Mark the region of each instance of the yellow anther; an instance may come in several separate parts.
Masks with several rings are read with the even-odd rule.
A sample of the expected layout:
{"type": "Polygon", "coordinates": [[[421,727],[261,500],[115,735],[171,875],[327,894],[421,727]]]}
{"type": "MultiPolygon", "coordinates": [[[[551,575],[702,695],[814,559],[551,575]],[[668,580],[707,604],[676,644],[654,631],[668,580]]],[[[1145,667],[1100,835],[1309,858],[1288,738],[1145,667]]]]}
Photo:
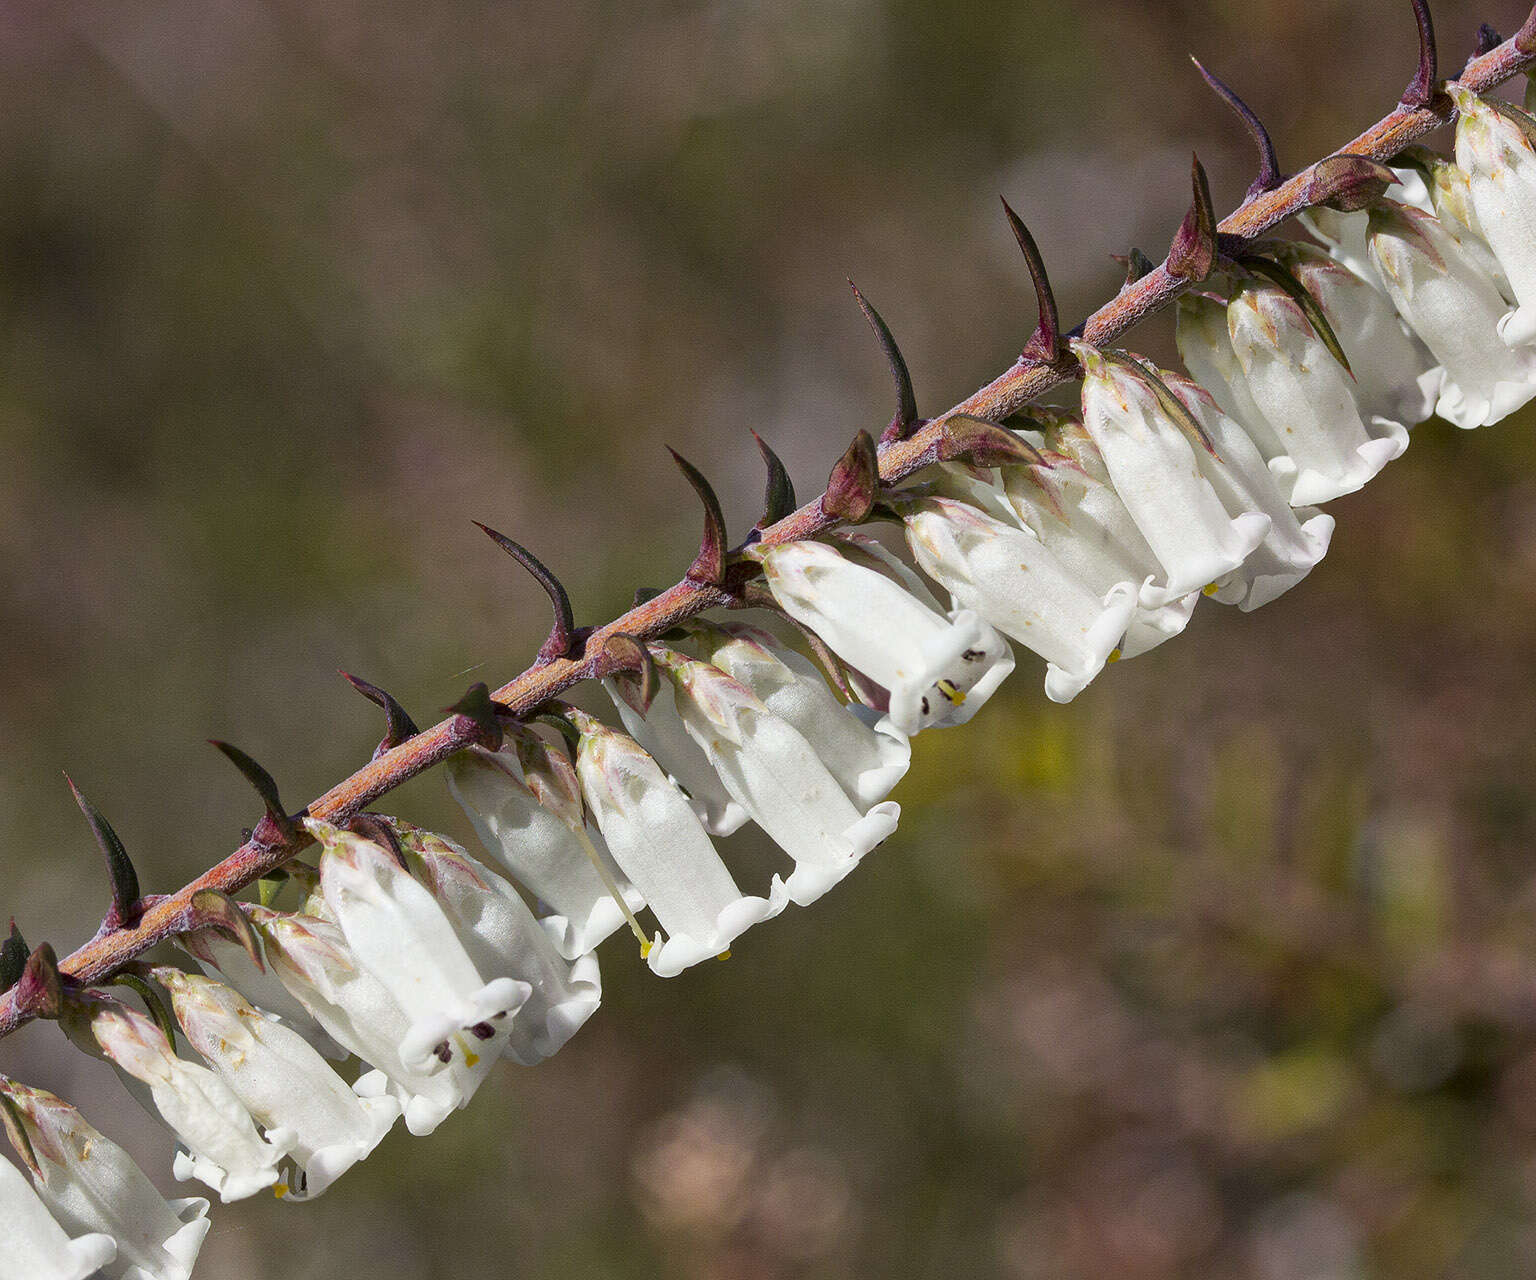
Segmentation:
{"type": "Polygon", "coordinates": [[[946,699],[956,706],[963,705],[966,699],[966,693],[960,690],[950,681],[946,679],[940,679],[934,686],[946,699]]]}
{"type": "Polygon", "coordinates": [[[1218,584],[1213,582],[1205,586],[1202,590],[1202,594],[1207,597],[1214,596],[1219,589],[1218,584]]]}
{"type": "Polygon", "coordinates": [[[1117,663],[1122,658],[1122,650],[1117,647],[1111,651],[1106,660],[1107,664],[1117,663]]]}
{"type": "Polygon", "coordinates": [[[288,1194],[290,1189],[287,1184],[279,1182],[273,1185],[273,1193],[276,1199],[281,1199],[288,1194]]]}
{"type": "Polygon", "coordinates": [[[465,1063],[467,1067],[471,1068],[475,1067],[480,1059],[479,1055],[466,1048],[465,1053],[465,1063]]]}
{"type": "Polygon", "coordinates": [[[647,959],[654,947],[654,941],[646,938],[642,933],[640,944],[640,954],[642,959],[647,959]]]}
{"type": "Polygon", "coordinates": [[[717,955],[716,959],[722,961],[729,960],[731,957],[731,953],[730,949],[726,949],[717,955]]]}

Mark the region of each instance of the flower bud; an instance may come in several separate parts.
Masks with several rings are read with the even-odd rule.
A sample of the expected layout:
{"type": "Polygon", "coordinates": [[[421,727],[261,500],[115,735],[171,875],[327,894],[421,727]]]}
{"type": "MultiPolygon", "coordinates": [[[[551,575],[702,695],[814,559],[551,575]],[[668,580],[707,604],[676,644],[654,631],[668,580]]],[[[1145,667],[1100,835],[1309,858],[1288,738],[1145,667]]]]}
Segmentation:
{"type": "Polygon", "coordinates": [[[890,720],[908,736],[928,727],[963,723],[971,718],[1012,669],[1013,658],[1005,641],[972,610],[958,607],[947,614],[913,576],[901,578],[892,561],[878,558],[873,542],[846,542],[848,555],[824,543],[802,541],[748,549],[747,554],[760,561],[775,601],[792,617],[818,635],[836,655],[888,692],[890,720]],[[861,551],[881,567],[854,561],[861,551]]]}
{"type": "Polygon", "coordinates": [[[1471,260],[1458,242],[1433,215],[1388,201],[1370,212],[1370,251],[1395,307],[1443,367],[1435,413],[1458,426],[1471,428],[1495,423],[1536,396],[1536,349],[1507,347],[1499,335],[1499,326],[1509,309],[1494,280],[1471,260]]]}
{"type": "MultiPolygon", "coordinates": [[[[210,1225],[207,1216],[209,1202],[201,1197],[167,1201],[124,1150],[94,1129],[74,1107],[50,1093],[0,1078],[0,1106],[6,1106],[30,1155],[19,1151],[30,1168],[37,1193],[61,1227],[77,1236],[76,1245],[98,1232],[115,1243],[115,1259],[97,1262],[113,1280],[188,1280],[210,1225]]],[[[5,1254],[6,1274],[45,1280],[47,1271],[12,1272],[9,1254],[5,1254]]],[[[10,1247],[16,1224],[8,1212],[3,1249],[10,1247]]]]}
{"type": "Polygon", "coordinates": [[[788,902],[786,886],[774,875],[769,897],[743,896],[687,800],[650,756],[631,739],[588,717],[581,717],[577,769],[584,794],[617,864],[642,896],[668,937],[650,948],[647,959],[654,973],[667,978],[698,962],[727,951],[734,939],[753,925],[779,914],[788,902]]]}
{"type": "Polygon", "coordinates": [[[1400,423],[1379,419],[1368,430],[1355,400],[1355,381],[1329,350],[1298,304],[1279,287],[1263,281],[1245,284],[1228,306],[1227,319],[1231,341],[1254,399],[1282,451],[1269,457],[1269,468],[1288,502],[1300,506],[1325,502],[1361,488],[1408,445],[1407,431],[1400,423]]]}

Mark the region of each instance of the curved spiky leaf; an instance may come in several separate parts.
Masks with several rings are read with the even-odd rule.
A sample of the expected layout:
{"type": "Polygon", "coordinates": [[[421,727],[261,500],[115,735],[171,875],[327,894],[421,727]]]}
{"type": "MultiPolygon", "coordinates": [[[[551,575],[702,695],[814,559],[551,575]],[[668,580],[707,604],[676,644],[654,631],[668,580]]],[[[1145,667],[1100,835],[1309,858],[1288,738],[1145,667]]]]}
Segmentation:
{"type": "Polygon", "coordinates": [[[988,467],[1037,464],[1043,461],[1037,450],[1025,440],[999,423],[965,414],[954,414],[944,420],[938,448],[938,457],[942,462],[966,458],[977,466],[988,467]]]}
{"type": "Polygon", "coordinates": [[[1004,198],[1000,198],[1006,219],[1024,257],[1037,298],[1037,326],[1022,351],[1023,358],[1040,363],[1055,364],[1061,359],[1062,348],[1057,306],[1042,256],[1036,242],[1023,221],[1004,198]]]}
{"type": "Polygon", "coordinates": [[[1521,54],[1528,54],[1536,52],[1536,6],[1513,38],[1515,47],[1521,54]]]}
{"type": "Polygon", "coordinates": [[[340,675],[357,691],[384,711],[386,715],[386,734],[375,749],[373,755],[375,759],[417,734],[420,730],[399,702],[383,689],[345,671],[339,671],[340,675]]]}
{"type": "Polygon", "coordinates": [[[206,888],[193,893],[186,910],[182,915],[178,932],[186,933],[207,928],[216,929],[241,946],[260,971],[265,969],[263,953],[254,929],[240,904],[229,895],[221,890],[206,888]]]}
{"type": "Polygon", "coordinates": [[[108,979],[106,985],[118,985],[128,987],[141,997],[149,1015],[169,1043],[175,1045],[177,1023],[158,993],[151,984],[138,974],[129,969],[123,969],[108,979]]]}
{"type": "Polygon", "coordinates": [[[821,500],[821,507],[826,516],[858,524],[869,517],[880,489],[879,467],[876,446],[868,432],[860,430],[830,473],[826,490],[821,500]]]}
{"type": "Polygon", "coordinates": [[[76,802],[89,824],[106,863],[111,889],[111,901],[103,922],[105,929],[115,929],[133,921],[141,894],[138,877],[124,846],[111,825],[101,813],[82,793],[66,772],[65,777],[76,802]]]}
{"type": "MultiPolygon", "coordinates": [[[[257,793],[263,804],[265,812],[264,823],[272,828],[276,834],[285,838],[292,831],[292,823],[283,808],[276,783],[268,772],[243,751],[224,741],[209,740],[210,744],[220,751],[242,774],[257,793]]],[[[255,838],[265,841],[267,838],[258,827],[255,838]]]]}
{"type": "Polygon", "coordinates": [[[1437,51],[1432,19],[1428,0],[1411,0],[1419,36],[1419,60],[1417,70],[1400,100],[1402,105],[1415,108],[1426,107],[1431,104],[1438,84],[1437,51]]]}
{"type": "Polygon", "coordinates": [[[788,516],[797,508],[796,496],[791,478],[779,457],[754,429],[751,433],[758,446],[767,470],[764,503],[764,514],[755,527],[762,529],[788,516]]]}
{"type": "Polygon", "coordinates": [[[1178,279],[1198,281],[1206,279],[1214,268],[1218,249],[1216,219],[1206,175],[1197,155],[1192,153],[1191,174],[1192,198],[1191,205],[1173,241],[1168,256],[1168,273],[1178,279]]]}
{"type": "Polygon", "coordinates": [[[354,815],[347,823],[347,829],[387,850],[402,869],[409,872],[410,866],[395,829],[383,816],[367,812],[354,815]]]}
{"type": "Polygon", "coordinates": [[[727,540],[726,525],[718,499],[712,487],[703,474],[676,451],[669,447],[668,451],[698,496],[704,508],[705,521],[699,550],[686,575],[691,580],[718,586],[724,583],[727,540]]]}
{"type": "Polygon", "coordinates": [[[1155,265],[1142,250],[1133,246],[1126,255],[1114,254],[1110,255],[1112,259],[1123,267],[1126,271],[1124,286],[1133,284],[1155,269],[1155,265]]]}
{"type": "Polygon", "coordinates": [[[1503,43],[1503,38],[1499,31],[1488,23],[1483,21],[1479,26],[1476,34],[1473,57],[1482,57],[1503,43]]]}
{"type": "Polygon", "coordinates": [[[633,694],[632,704],[642,716],[648,712],[657,690],[657,672],[651,651],[644,641],[628,633],[615,633],[605,637],[602,645],[603,657],[600,670],[625,677],[626,686],[624,690],[627,700],[633,694]]]}
{"type": "Polygon", "coordinates": [[[27,960],[20,978],[12,990],[13,1007],[29,1015],[46,1019],[57,1019],[63,1011],[63,984],[53,946],[45,942],[34,949],[27,960]]]}
{"type": "Polygon", "coordinates": [[[23,973],[29,952],[27,945],[13,918],[10,923],[9,934],[0,946],[0,993],[8,990],[15,985],[23,973]]]}
{"type": "Polygon", "coordinates": [[[538,651],[537,661],[540,665],[570,655],[575,627],[572,609],[568,594],[556,576],[530,551],[518,543],[479,521],[472,522],[532,575],[549,598],[554,614],[551,630],[538,651]]]}
{"type": "Polygon", "coordinates": [[[1366,157],[1350,154],[1341,154],[1328,157],[1311,167],[1306,184],[1306,200],[1309,205],[1324,205],[1342,212],[1353,212],[1369,208],[1377,202],[1397,177],[1390,168],[1366,157]]]}
{"type": "Polygon", "coordinates": [[[884,440],[906,439],[920,423],[915,399],[915,395],[908,367],[890,330],[878,312],[867,300],[850,278],[848,283],[859,306],[875,335],[887,362],[893,381],[897,402],[896,412],[882,436],[884,440]]]}
{"type": "Polygon", "coordinates": [[[480,743],[494,750],[499,747],[503,734],[500,717],[508,712],[507,707],[497,703],[491,698],[488,686],[483,682],[475,682],[458,701],[444,708],[445,712],[468,720],[478,729],[480,743]]]}
{"type": "Polygon", "coordinates": [[[1288,269],[1271,259],[1256,255],[1244,255],[1239,260],[1241,265],[1284,291],[1299,307],[1328,351],[1353,378],[1353,373],[1344,350],[1317,300],[1288,269]]]}
{"type": "Polygon", "coordinates": [[[1194,55],[1190,55],[1194,65],[1207,84],[1239,118],[1249,133],[1259,154],[1260,166],[1259,172],[1247,193],[1249,197],[1275,188],[1282,180],[1275,149],[1271,136],[1255,111],[1231,88],[1207,69],[1194,55]]]}

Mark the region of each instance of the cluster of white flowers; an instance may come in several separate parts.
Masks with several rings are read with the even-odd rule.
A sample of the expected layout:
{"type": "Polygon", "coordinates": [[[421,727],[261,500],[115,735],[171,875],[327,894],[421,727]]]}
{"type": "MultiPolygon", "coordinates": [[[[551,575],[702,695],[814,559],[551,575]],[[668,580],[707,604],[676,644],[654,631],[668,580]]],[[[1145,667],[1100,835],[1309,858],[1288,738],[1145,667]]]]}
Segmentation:
{"type": "MultiPolygon", "coordinates": [[[[149,1015],[124,1004],[122,988],[67,991],[60,1023],[75,1045],[113,1065],[129,1091],[176,1136],[175,1176],[201,1181],[225,1202],[268,1189],[289,1202],[314,1197],[375,1148],[398,1120],[422,1136],[468,1102],[498,1058],[533,1066],[564,1046],[600,1003],[597,944],[628,923],[652,971],[666,977],[726,952],[749,927],[821,898],[896,828],[900,808],[886,798],[909,766],[912,734],[969,720],[1013,669],[1012,639],[1044,659],[1046,694],[1066,702],[1115,660],[1137,656],[1183,631],[1202,595],[1252,611],[1299,583],[1327,552],[1334,520],[1314,507],[1360,488],[1407,447],[1410,428],[1435,413],[1465,428],[1491,424],[1536,395],[1536,122],[1450,86],[1460,112],[1454,163],[1418,151],[1400,161],[1399,182],[1367,213],[1312,212],[1307,225],[1326,246],[1272,246],[1269,268],[1234,262],[1179,304],[1178,344],[1193,380],[1122,352],[1074,343],[1083,373],[1080,415],[1033,410],[1016,427],[1021,463],[987,469],[942,462],[879,501],[947,605],[889,547],[862,532],[747,549],[780,612],[814,636],[827,675],[767,629],[697,620],[645,649],[644,667],[606,682],[624,732],[571,705],[553,708],[552,725],[509,725],[499,749],[469,748],[448,763],[449,784],[497,867],[399,819],[372,818],[345,830],[307,819],[319,861],[291,865],[278,891],[247,907],[243,942],[205,928],[179,939],[192,962],[134,969],[149,1015]],[[787,856],[782,875],[744,891],[714,843],[751,821],[787,856]]],[[[57,1097],[0,1078],[0,1116],[30,1180],[0,1160],[0,1280],[184,1280],[208,1227],[206,1198],[165,1202],[133,1160],[57,1097]]]]}

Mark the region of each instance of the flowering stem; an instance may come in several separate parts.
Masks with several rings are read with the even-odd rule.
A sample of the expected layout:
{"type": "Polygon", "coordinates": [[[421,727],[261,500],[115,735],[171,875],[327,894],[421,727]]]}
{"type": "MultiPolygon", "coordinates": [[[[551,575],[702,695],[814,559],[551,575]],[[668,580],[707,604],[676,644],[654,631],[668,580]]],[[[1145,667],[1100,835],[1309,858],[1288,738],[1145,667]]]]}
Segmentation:
{"type": "MultiPolygon", "coordinates": [[[[313,842],[299,822],[272,840],[252,838],[228,857],[173,895],[154,900],[132,926],[106,930],[58,964],[62,977],[79,985],[101,981],[184,926],[193,894],[210,888],[233,894],[273,871],[313,842]]],[[[616,634],[651,639],[702,611],[733,604],[730,579],[722,586],[688,578],[590,633],[580,658],[558,657],[533,666],[493,692],[493,699],[521,717],[581,681],[609,674],[623,662],[604,642],[616,634]]],[[[878,453],[881,480],[892,485],[938,459],[948,418],[961,415],[997,421],[1024,407],[1047,390],[1076,376],[1074,365],[1024,358],[958,405],[905,438],[882,441],[878,453]]],[[[467,717],[454,715],[392,747],[314,801],[303,812],[338,826],[400,785],[477,741],[482,730],[467,717]]],[[[1095,311],[1075,333],[1097,346],[1111,343],[1137,322],[1171,303],[1191,283],[1171,276],[1166,260],[1095,311]]],[[[1329,198],[1313,165],[1269,191],[1252,192],[1217,228],[1224,237],[1253,240],[1289,217],[1329,198]]],[[[1399,107],[1339,152],[1383,161],[1451,118],[1448,100],[1436,96],[1427,107],[1399,107]]],[[[1468,63],[1459,81],[1480,94],[1528,69],[1536,58],[1510,40],[1468,63]]],[[[814,537],[837,525],[817,498],[761,531],[761,543],[771,545],[814,537]]],[[[0,996],[0,1038],[33,1017],[8,993],[0,996]]],[[[257,834],[273,835],[270,823],[257,834]]]]}

